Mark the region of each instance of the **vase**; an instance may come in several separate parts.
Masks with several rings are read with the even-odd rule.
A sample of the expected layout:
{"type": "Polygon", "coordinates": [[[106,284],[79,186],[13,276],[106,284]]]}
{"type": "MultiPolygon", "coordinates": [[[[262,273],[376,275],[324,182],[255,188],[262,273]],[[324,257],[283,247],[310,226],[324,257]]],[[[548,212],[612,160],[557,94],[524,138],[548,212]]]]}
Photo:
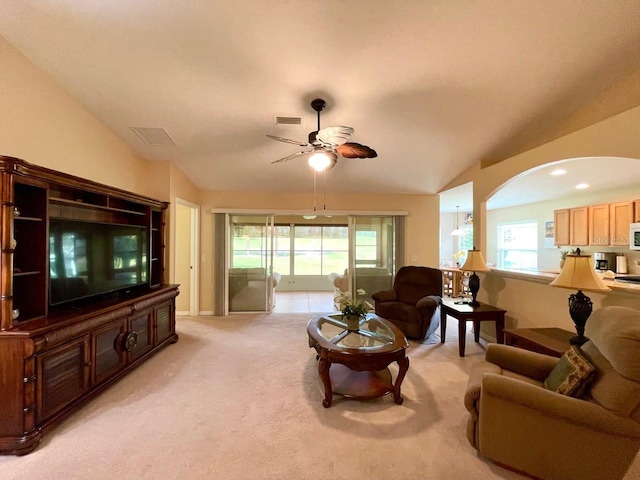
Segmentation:
{"type": "Polygon", "coordinates": [[[350,331],[357,331],[359,330],[360,316],[354,315],[347,315],[346,317],[347,329],[350,331]]]}

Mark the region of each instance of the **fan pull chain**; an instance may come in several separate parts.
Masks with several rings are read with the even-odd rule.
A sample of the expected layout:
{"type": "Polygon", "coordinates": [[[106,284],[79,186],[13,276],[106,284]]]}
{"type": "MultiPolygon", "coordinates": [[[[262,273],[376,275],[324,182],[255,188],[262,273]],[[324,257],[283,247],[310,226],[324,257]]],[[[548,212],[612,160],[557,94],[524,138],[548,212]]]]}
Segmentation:
{"type": "Polygon", "coordinates": [[[323,210],[326,210],[326,170],[324,170],[323,173],[323,210]]]}
{"type": "Polygon", "coordinates": [[[314,169],[313,176],[314,191],[313,194],[313,210],[314,212],[317,210],[316,207],[316,182],[317,184],[316,177],[316,172],[314,169]]]}

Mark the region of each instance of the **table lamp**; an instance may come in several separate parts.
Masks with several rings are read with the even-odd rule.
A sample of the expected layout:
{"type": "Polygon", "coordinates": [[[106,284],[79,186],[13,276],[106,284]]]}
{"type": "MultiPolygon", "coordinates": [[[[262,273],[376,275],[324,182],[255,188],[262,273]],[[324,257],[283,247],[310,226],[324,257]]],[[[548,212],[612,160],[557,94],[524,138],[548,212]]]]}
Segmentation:
{"type": "Polygon", "coordinates": [[[570,295],[568,303],[570,315],[575,325],[577,334],[570,339],[570,344],[580,346],[586,342],[588,338],[584,336],[585,324],[592,311],[592,300],[584,294],[581,290],[600,291],[606,291],[610,290],[598,276],[595,271],[593,263],[590,255],[582,255],[577,248],[577,253],[573,254],[567,255],[563,266],[559,274],[550,284],[552,286],[578,290],[578,292],[570,295]]]}
{"type": "Polygon", "coordinates": [[[476,250],[474,246],[473,250],[468,250],[468,254],[465,263],[460,268],[461,271],[469,271],[473,272],[469,278],[469,289],[472,295],[472,300],[464,303],[474,306],[478,306],[481,304],[476,300],[477,294],[480,288],[480,280],[476,273],[478,271],[490,271],[490,268],[486,264],[480,250],[476,250]]]}

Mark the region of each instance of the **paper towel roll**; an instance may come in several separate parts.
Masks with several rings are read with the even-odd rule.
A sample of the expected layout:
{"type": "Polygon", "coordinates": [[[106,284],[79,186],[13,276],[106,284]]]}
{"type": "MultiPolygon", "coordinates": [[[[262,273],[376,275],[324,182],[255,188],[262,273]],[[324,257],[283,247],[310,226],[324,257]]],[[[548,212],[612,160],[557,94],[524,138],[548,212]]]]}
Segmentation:
{"type": "Polygon", "coordinates": [[[617,256],[616,259],[616,272],[619,273],[627,273],[627,261],[626,257],[622,256],[617,256]]]}

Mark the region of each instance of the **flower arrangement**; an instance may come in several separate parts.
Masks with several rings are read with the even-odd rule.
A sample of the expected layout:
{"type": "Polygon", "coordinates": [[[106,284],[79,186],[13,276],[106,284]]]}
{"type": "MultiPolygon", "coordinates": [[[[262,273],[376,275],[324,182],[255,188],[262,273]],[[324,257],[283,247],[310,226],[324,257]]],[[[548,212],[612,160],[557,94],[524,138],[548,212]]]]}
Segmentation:
{"type": "Polygon", "coordinates": [[[355,296],[349,291],[343,293],[335,298],[335,301],[342,307],[341,311],[344,316],[354,316],[361,317],[365,315],[369,310],[373,309],[373,306],[363,298],[366,293],[364,289],[358,289],[355,296]]]}

